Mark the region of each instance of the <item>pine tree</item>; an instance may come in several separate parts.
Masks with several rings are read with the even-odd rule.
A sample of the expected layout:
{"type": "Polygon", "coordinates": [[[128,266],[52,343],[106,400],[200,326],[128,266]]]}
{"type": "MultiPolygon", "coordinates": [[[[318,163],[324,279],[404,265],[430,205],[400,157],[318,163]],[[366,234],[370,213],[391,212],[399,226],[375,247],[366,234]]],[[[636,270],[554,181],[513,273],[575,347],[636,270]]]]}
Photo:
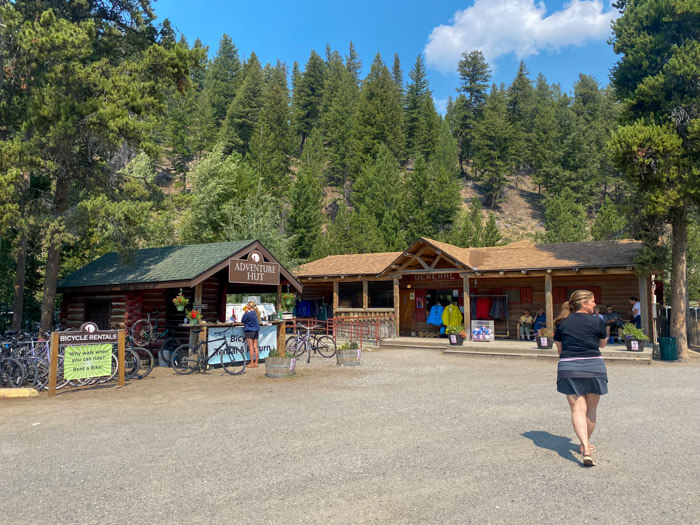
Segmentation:
{"type": "Polygon", "coordinates": [[[357,177],[353,186],[352,202],[355,208],[354,215],[364,216],[369,215],[373,216],[383,238],[385,250],[399,250],[405,243],[402,214],[404,200],[401,181],[397,162],[386,145],[381,145],[376,160],[367,162],[357,177]]]}
{"type": "Polygon", "coordinates": [[[328,169],[328,182],[343,188],[349,177],[349,152],[353,118],[355,112],[359,90],[350,72],[343,63],[340,57],[333,55],[328,65],[328,72],[322,104],[321,119],[321,130],[326,147],[329,164],[328,169]]]}
{"type": "Polygon", "coordinates": [[[568,188],[564,188],[561,193],[548,198],[545,204],[545,233],[542,240],[547,243],[581,242],[586,240],[587,234],[585,222],[586,214],[584,206],[576,200],[576,195],[568,188]]]}
{"type": "Polygon", "coordinates": [[[531,141],[530,132],[532,125],[534,102],[534,92],[531,80],[528,78],[529,73],[523,61],[521,61],[516,76],[507,91],[507,100],[508,118],[513,127],[513,133],[511,150],[512,154],[512,159],[518,172],[528,168],[527,163],[531,141]]]}
{"type": "Polygon", "coordinates": [[[399,92],[387,68],[381,60],[381,56],[377,54],[368,75],[363,84],[353,124],[350,161],[352,172],[357,173],[365,162],[376,158],[382,145],[386,145],[394,158],[401,158],[404,147],[403,120],[403,112],[399,92]]]}
{"type": "Polygon", "coordinates": [[[453,127],[456,131],[456,136],[460,150],[460,170],[463,170],[463,163],[472,158],[474,151],[474,127],[481,116],[481,112],[485,104],[488,83],[491,77],[491,71],[482,52],[477,50],[469,53],[463,53],[458,65],[458,71],[460,78],[460,87],[456,89],[460,94],[454,104],[454,110],[453,127]]]}
{"type": "Polygon", "coordinates": [[[312,129],[319,124],[321,113],[321,105],[326,75],[326,65],[316,52],[312,51],[304,71],[294,86],[293,95],[293,114],[294,128],[299,140],[299,151],[303,150],[304,144],[312,129]]]}
{"type": "Polygon", "coordinates": [[[605,196],[604,201],[597,214],[591,229],[591,233],[595,241],[611,240],[624,238],[625,231],[627,226],[627,220],[620,213],[615,205],[608,196],[605,196]]]}
{"type": "Polygon", "coordinates": [[[228,108],[235,96],[241,81],[241,72],[242,68],[237,49],[229,35],[224,34],[219,43],[219,48],[206,73],[204,84],[204,96],[211,109],[211,113],[216,127],[220,126],[226,116],[228,108]]]}
{"type": "Polygon", "coordinates": [[[497,246],[501,244],[502,240],[502,235],[498,227],[496,219],[494,213],[489,211],[488,215],[488,219],[486,224],[484,228],[484,237],[483,246],[497,246]]]}
{"type": "MultiPolygon", "coordinates": [[[[427,98],[432,105],[432,98],[428,86],[425,66],[421,55],[418,55],[413,68],[409,74],[411,81],[407,86],[405,115],[404,119],[406,134],[406,148],[409,155],[415,158],[419,153],[426,157],[425,150],[428,150],[428,155],[433,153],[431,146],[434,146],[436,137],[435,120],[431,118],[427,98]],[[424,144],[425,139],[431,140],[432,144],[424,144]]],[[[437,115],[433,106],[433,112],[437,115]]]]}
{"type": "Polygon", "coordinates": [[[483,110],[483,117],[475,127],[475,136],[474,145],[475,151],[474,166],[485,182],[487,194],[491,208],[495,208],[501,198],[507,183],[507,179],[513,160],[514,137],[515,133],[513,125],[509,122],[506,104],[506,97],[503,89],[494,85],[483,110]]]}
{"type": "Polygon", "coordinates": [[[323,178],[323,154],[322,141],[319,133],[316,129],[310,136],[303,151],[298,175],[292,194],[291,203],[292,207],[288,222],[287,232],[292,235],[291,254],[298,259],[305,260],[311,256],[321,233],[323,196],[322,184],[323,178]]]}
{"type": "Polygon", "coordinates": [[[359,86],[360,82],[360,73],[362,68],[362,64],[359,55],[356,51],[352,42],[350,40],[348,54],[346,58],[346,67],[350,73],[356,85],[359,86]]]}
{"type": "Polygon", "coordinates": [[[220,142],[225,145],[225,151],[228,153],[234,150],[244,155],[248,152],[253,134],[256,129],[264,101],[265,85],[261,65],[253,51],[244,69],[245,77],[228,109],[226,118],[221,127],[220,136],[220,142]]]}
{"type": "Polygon", "coordinates": [[[403,101],[404,91],[404,87],[403,72],[401,68],[399,55],[395,52],[392,73],[392,77],[398,89],[403,101]]]}

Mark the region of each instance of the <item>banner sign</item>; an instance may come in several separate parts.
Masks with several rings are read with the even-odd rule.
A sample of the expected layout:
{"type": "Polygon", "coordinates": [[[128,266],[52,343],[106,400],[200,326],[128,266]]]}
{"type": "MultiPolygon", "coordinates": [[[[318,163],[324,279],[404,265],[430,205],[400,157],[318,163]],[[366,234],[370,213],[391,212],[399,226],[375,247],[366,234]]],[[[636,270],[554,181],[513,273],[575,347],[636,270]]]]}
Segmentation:
{"type": "Polygon", "coordinates": [[[249,252],[247,260],[229,259],[229,282],[234,283],[259,284],[278,285],[280,282],[280,265],[277,263],[265,262],[261,253],[256,250],[249,252]]]}
{"type": "Polygon", "coordinates": [[[65,348],[64,361],[64,378],[71,380],[106,376],[111,374],[112,366],[112,344],[99,344],[97,345],[92,345],[70,346],[65,348]]]}
{"type": "MultiPolygon", "coordinates": [[[[220,355],[211,357],[217,349],[225,343],[221,340],[224,335],[228,338],[228,344],[244,352],[246,360],[250,359],[245,338],[244,327],[238,327],[230,328],[224,327],[211,327],[207,329],[208,335],[208,342],[207,346],[209,355],[209,362],[212,364],[220,364],[220,355]]],[[[259,359],[265,359],[273,349],[277,349],[277,326],[264,326],[260,326],[258,345],[259,351],[259,359]]]]}
{"type": "Polygon", "coordinates": [[[71,343],[81,345],[92,343],[105,343],[116,344],[118,341],[118,330],[110,330],[108,331],[86,332],[73,332],[69,331],[63,332],[59,332],[59,344],[62,345],[71,343]]]}

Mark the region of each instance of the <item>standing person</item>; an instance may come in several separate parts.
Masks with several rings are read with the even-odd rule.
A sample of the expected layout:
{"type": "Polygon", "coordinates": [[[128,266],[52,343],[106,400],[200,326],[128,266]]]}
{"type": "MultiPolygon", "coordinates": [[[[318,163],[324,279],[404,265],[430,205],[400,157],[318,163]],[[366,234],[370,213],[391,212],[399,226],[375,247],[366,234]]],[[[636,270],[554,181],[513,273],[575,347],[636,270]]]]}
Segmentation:
{"type": "Polygon", "coordinates": [[[634,325],[635,323],[636,328],[641,329],[641,305],[637,297],[631,296],[629,298],[629,302],[632,307],[632,311],[631,312],[634,325]]]}
{"type": "Polygon", "coordinates": [[[241,321],[244,325],[244,330],[249,350],[250,364],[250,368],[257,368],[259,355],[258,342],[260,325],[255,302],[250,300],[246,307],[246,311],[242,317],[241,321]]]}
{"type": "Polygon", "coordinates": [[[595,307],[594,294],[587,290],[576,290],[562,306],[561,313],[555,320],[556,327],[554,337],[559,357],[557,377],[557,391],[566,395],[570,408],[573,428],[581,443],[580,449],[584,466],[596,466],[592,455],[596,450],[589,440],[596,424],[596,412],[600,396],[607,393],[607,371],[600,350],[607,342],[607,335],[605,325],[599,317],[593,315],[595,307]]]}

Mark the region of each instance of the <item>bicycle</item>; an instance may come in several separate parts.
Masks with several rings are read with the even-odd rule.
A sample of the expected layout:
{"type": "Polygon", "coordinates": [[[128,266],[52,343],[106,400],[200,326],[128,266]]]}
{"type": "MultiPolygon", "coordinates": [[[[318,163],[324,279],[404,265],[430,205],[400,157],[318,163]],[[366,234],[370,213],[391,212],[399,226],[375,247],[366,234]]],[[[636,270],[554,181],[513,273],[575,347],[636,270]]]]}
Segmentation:
{"type": "MultiPolygon", "coordinates": [[[[218,356],[221,365],[225,372],[231,375],[239,375],[243,373],[246,367],[245,351],[229,344],[229,339],[226,334],[232,327],[223,332],[222,337],[208,341],[200,341],[195,347],[188,344],[181,345],[172,353],[171,366],[175,372],[182,375],[188,375],[195,371],[206,373],[210,363],[218,356]],[[210,352],[209,344],[223,342],[210,352]]],[[[203,330],[195,330],[196,334],[203,330]]]]}
{"type": "Polygon", "coordinates": [[[286,340],[286,351],[295,357],[299,357],[308,351],[307,359],[307,363],[310,363],[311,353],[317,353],[325,358],[330,358],[334,356],[336,352],[336,345],[335,341],[331,336],[320,334],[315,334],[310,331],[321,327],[317,325],[312,327],[304,327],[305,333],[298,331],[286,340]]]}
{"type": "Polygon", "coordinates": [[[160,355],[168,366],[170,363],[170,357],[175,349],[181,344],[172,334],[172,329],[166,326],[164,330],[159,333],[159,320],[160,312],[156,310],[153,314],[155,317],[155,327],[151,321],[151,313],[147,313],[146,319],[140,319],[133,324],[128,333],[127,340],[133,350],[138,351],[141,364],[141,369],[136,379],[141,379],[147,376],[152,370],[155,361],[152,349],[152,343],[160,339],[165,339],[161,347],[160,355]]]}

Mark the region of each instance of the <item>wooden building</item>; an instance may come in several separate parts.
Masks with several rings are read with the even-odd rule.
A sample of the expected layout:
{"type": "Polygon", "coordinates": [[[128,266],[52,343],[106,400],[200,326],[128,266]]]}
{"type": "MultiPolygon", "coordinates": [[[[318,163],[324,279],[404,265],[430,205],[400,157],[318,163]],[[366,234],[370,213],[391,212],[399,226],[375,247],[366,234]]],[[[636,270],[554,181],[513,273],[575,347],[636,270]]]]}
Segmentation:
{"type": "Polygon", "coordinates": [[[60,322],[67,328],[77,328],[85,321],[93,321],[102,329],[129,328],[134,322],[151,314],[151,321],[158,320],[161,331],[167,325],[183,340],[187,341],[187,329],[177,327],[184,321],[184,313],[176,310],[172,300],[180,291],[190,300],[188,308],[199,307],[204,320],[210,323],[225,321],[226,294],[247,294],[276,293],[278,311],[282,292],[302,293],[302,285],[258,240],[239,241],[143,249],[123,257],[115,252],[107,254],[66,277],[59,283],[58,290],[62,295],[60,322]]]}
{"type": "Polygon", "coordinates": [[[630,306],[628,296],[639,297],[642,307],[642,326],[649,334],[652,326],[651,308],[653,291],[651,278],[640,278],[635,271],[634,257],[642,247],[640,242],[631,240],[553,244],[536,244],[526,241],[500,247],[478,248],[461,248],[427,238],[420,238],[403,252],[331,256],[302,265],[294,274],[304,286],[303,298],[312,301],[324,301],[331,305],[334,317],[360,316],[364,317],[391,318],[397,335],[421,335],[438,329],[426,323],[430,308],[437,302],[458,302],[466,320],[470,318],[476,301],[482,314],[484,305],[507,304],[507,311],[493,312],[497,336],[517,338],[515,324],[526,308],[533,313],[539,306],[544,308],[550,330],[562,304],[574,290],[584,288],[594,292],[598,305],[611,305],[625,319],[629,319],[630,306]]]}

